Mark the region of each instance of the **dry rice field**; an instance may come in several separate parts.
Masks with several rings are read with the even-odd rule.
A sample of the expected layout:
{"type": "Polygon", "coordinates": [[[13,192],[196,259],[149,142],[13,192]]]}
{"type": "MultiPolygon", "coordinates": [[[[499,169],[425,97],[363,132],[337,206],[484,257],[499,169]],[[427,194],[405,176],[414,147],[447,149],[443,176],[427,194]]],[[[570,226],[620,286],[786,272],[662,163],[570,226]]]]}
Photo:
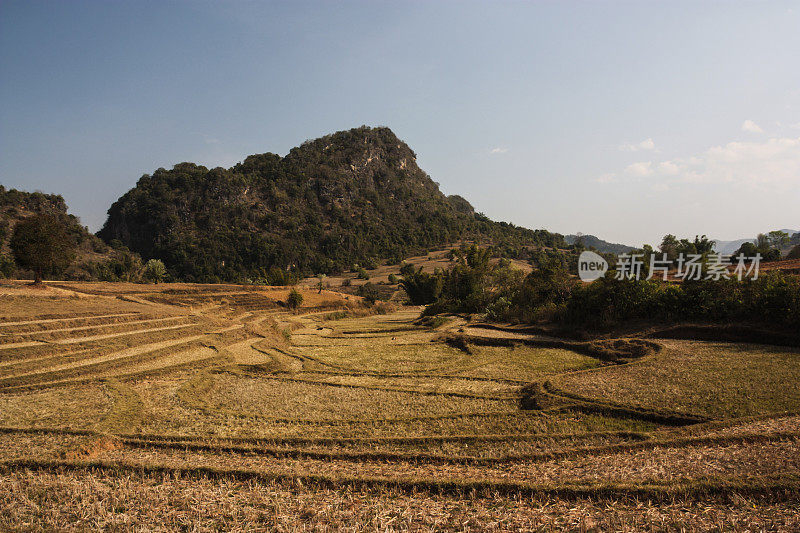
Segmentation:
{"type": "Polygon", "coordinates": [[[372,314],[356,296],[304,289],[304,306],[292,313],[283,306],[288,289],[229,285],[56,283],[35,290],[15,281],[0,285],[0,531],[140,530],[233,531],[481,531],[800,530],[800,348],[690,340],[629,338],[574,341],[488,328],[453,316],[435,328],[416,324],[420,308],[398,307],[386,314],[372,314]]]}

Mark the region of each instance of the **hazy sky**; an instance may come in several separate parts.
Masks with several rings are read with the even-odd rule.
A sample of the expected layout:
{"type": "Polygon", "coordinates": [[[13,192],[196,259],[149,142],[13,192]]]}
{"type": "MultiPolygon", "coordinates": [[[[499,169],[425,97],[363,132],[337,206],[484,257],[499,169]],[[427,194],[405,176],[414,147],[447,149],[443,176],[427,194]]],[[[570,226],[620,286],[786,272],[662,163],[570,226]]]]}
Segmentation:
{"type": "Polygon", "coordinates": [[[0,183],[8,187],[59,193],[93,231],[102,226],[107,208],[143,174],[184,161],[227,167],[254,153],[283,153],[307,139],[364,124],[389,126],[418,153],[418,162],[448,194],[459,193],[492,218],[563,233],[584,232],[627,244],[658,243],[665,233],[733,239],[781,227],[800,229],[800,2],[366,2],[0,2],[0,183]]]}

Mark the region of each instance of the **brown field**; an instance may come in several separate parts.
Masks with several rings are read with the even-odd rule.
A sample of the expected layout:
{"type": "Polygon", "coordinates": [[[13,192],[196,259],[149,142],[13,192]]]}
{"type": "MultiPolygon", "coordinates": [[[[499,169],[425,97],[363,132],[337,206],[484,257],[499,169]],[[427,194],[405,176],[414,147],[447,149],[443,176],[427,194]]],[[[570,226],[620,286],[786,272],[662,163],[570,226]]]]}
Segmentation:
{"type": "MultiPolygon", "coordinates": [[[[687,340],[608,339],[602,342],[579,342],[473,327],[455,316],[436,329],[414,325],[420,309],[399,306],[387,314],[373,314],[357,296],[305,288],[302,309],[290,313],[283,305],[288,289],[237,285],[56,283],[37,290],[18,282],[4,282],[0,289],[0,530],[332,530],[620,530],[798,530],[800,489],[800,348],[687,340]]],[[[418,260],[426,268],[434,268],[445,251],[418,260]]],[[[373,278],[388,276],[388,266],[373,278]]]]}

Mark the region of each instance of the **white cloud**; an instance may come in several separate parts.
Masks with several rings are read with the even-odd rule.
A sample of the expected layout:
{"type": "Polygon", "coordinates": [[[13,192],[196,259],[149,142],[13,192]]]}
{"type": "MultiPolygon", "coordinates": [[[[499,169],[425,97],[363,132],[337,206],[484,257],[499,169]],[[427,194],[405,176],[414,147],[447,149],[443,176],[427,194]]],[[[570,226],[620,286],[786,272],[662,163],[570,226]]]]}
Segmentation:
{"type": "Polygon", "coordinates": [[[490,153],[493,154],[501,154],[506,153],[508,152],[508,148],[500,147],[494,147],[496,148],[491,149],[490,153]]]}
{"type": "MultiPolygon", "coordinates": [[[[712,147],[701,153],[692,156],[657,162],[650,161],[633,163],[625,168],[624,174],[630,181],[647,177],[654,190],[665,190],[693,184],[709,184],[735,188],[748,191],[766,191],[774,194],[791,193],[800,190],[800,138],[786,137],[754,142],[730,142],[726,144],[712,147]]],[[[616,181],[602,176],[595,181],[605,183],[616,181]]]]}
{"type": "Polygon", "coordinates": [[[746,132],[753,133],[763,133],[763,129],[751,120],[745,120],[742,124],[741,129],[746,132]]]}
{"type": "Polygon", "coordinates": [[[800,122],[792,124],[790,124],[789,127],[793,129],[800,129],[800,122]]]}
{"type": "Polygon", "coordinates": [[[632,152],[641,151],[649,151],[655,149],[655,144],[652,138],[648,138],[638,143],[625,143],[619,146],[619,149],[622,151],[632,152]]]}
{"type": "Polygon", "coordinates": [[[658,169],[659,173],[665,175],[669,176],[678,174],[680,171],[679,165],[672,161],[665,161],[658,164],[658,169]]]}
{"type": "Polygon", "coordinates": [[[625,173],[631,176],[636,177],[645,177],[650,176],[654,173],[653,164],[650,160],[646,162],[640,162],[634,163],[630,165],[625,169],[625,173]]]}
{"type": "Polygon", "coordinates": [[[653,138],[649,138],[639,143],[639,148],[643,150],[651,150],[655,149],[655,145],[653,140],[651,139],[653,138]]]}

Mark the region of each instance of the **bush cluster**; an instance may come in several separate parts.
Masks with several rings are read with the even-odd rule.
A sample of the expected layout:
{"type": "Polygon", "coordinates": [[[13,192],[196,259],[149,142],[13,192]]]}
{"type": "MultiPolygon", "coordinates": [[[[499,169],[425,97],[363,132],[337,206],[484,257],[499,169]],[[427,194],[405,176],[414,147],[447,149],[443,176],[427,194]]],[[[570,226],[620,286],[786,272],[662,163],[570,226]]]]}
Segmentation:
{"type": "Polygon", "coordinates": [[[597,281],[586,284],[576,280],[559,260],[553,260],[525,276],[502,260],[490,262],[491,250],[474,247],[454,251],[452,268],[425,273],[408,265],[401,267],[404,279],[400,282],[412,303],[426,305],[425,316],[446,312],[471,313],[484,313],[489,320],[528,323],[544,321],[579,327],[602,328],[632,320],[738,322],[759,322],[785,326],[800,326],[800,277],[774,271],[763,274],[756,279],[687,280],[679,284],[660,281],[617,279],[613,270],[597,281]]]}
{"type": "Polygon", "coordinates": [[[760,322],[790,326],[800,326],[800,279],[796,276],[785,275],[778,272],[769,272],[756,279],[733,279],[686,281],[681,284],[670,284],[654,281],[617,280],[609,276],[592,283],[575,287],[566,303],[561,320],[567,323],[579,325],[604,326],[634,319],[648,319],[669,321],[688,320],[720,322],[760,322]]]}

